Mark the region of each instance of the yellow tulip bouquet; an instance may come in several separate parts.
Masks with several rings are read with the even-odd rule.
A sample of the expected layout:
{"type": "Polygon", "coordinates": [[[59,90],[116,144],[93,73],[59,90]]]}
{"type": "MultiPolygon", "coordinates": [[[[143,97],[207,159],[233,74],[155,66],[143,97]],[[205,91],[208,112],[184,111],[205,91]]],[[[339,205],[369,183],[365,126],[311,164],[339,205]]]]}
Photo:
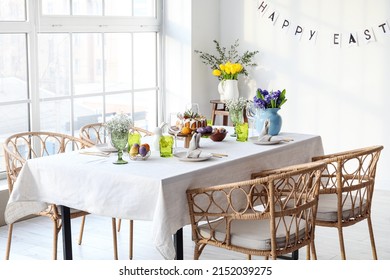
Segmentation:
{"type": "Polygon", "coordinates": [[[219,69],[215,69],[212,71],[213,75],[219,77],[223,79],[221,80],[237,80],[238,78],[238,74],[242,73],[244,68],[243,67],[240,63],[231,63],[229,60],[227,63],[219,65],[219,69]]]}
{"type": "Polygon", "coordinates": [[[239,43],[238,38],[233,45],[231,45],[229,50],[226,49],[226,47],[222,47],[218,41],[214,40],[215,45],[216,47],[217,55],[209,54],[195,49],[195,53],[199,54],[201,59],[204,64],[209,65],[212,70],[212,74],[220,80],[238,80],[238,74],[244,74],[246,77],[248,74],[246,68],[256,66],[258,65],[252,61],[253,57],[259,52],[257,51],[246,51],[240,55],[237,49],[239,47],[239,43]]]}

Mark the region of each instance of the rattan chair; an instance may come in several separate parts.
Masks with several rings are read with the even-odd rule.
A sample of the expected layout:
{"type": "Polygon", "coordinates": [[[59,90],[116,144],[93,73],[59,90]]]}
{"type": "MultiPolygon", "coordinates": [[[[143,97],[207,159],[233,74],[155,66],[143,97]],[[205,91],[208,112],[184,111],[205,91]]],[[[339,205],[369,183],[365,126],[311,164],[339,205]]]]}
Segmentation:
{"type": "Polygon", "coordinates": [[[106,128],[103,123],[90,123],[92,124],[87,124],[81,127],[79,131],[79,137],[84,140],[89,142],[94,145],[106,143],[107,141],[108,132],[107,132],[106,128]]]}
{"type": "Polygon", "coordinates": [[[363,220],[367,220],[369,233],[371,244],[373,259],[377,260],[377,254],[375,244],[371,218],[371,208],[375,182],[376,168],[383,146],[374,146],[328,155],[314,157],[312,161],[322,161],[326,162],[327,166],[322,176],[320,188],[320,195],[316,222],[316,226],[333,227],[338,229],[341,257],[344,261],[346,257],[343,233],[343,228],[353,225],[363,220]]]}
{"type": "MultiPolygon", "coordinates": [[[[79,135],[80,138],[91,143],[91,144],[96,145],[106,143],[108,134],[106,128],[103,123],[91,123],[93,124],[88,124],[80,128],[79,135]]],[[[133,220],[129,220],[130,224],[130,228],[129,230],[130,234],[129,241],[129,259],[133,259],[133,227],[134,223],[133,220]]],[[[143,136],[152,136],[153,133],[144,129],[136,127],[131,127],[130,131],[138,132],[143,136]]],[[[121,219],[118,219],[118,233],[121,228],[121,219]]],[[[85,221],[85,216],[81,222],[84,223],[85,221]]]]}
{"type": "MultiPolygon", "coordinates": [[[[7,178],[9,191],[11,193],[15,182],[21,169],[26,161],[30,159],[61,153],[72,150],[76,150],[91,146],[91,144],[75,137],[59,133],[43,132],[25,132],[21,133],[15,134],[6,139],[3,145],[6,165],[7,178]]],[[[46,209],[36,215],[49,217],[53,222],[54,226],[53,247],[53,259],[57,259],[57,251],[58,235],[61,229],[61,214],[56,205],[52,204],[46,209]]],[[[12,238],[13,224],[10,224],[8,230],[8,238],[5,259],[9,259],[12,238]]],[[[84,217],[88,214],[87,212],[71,209],[71,218],[84,217]]],[[[79,238],[82,238],[84,228],[82,225],[79,238]]]]}
{"type": "Polygon", "coordinates": [[[195,243],[194,258],[198,260],[206,245],[210,245],[246,254],[250,260],[252,255],[263,256],[274,259],[279,256],[295,251],[307,245],[307,259],[316,259],[314,240],[315,219],[318,197],[319,179],[322,171],[325,167],[325,163],[309,163],[261,173],[253,174],[256,179],[215,186],[187,190],[187,196],[192,229],[192,237],[195,243]]]}

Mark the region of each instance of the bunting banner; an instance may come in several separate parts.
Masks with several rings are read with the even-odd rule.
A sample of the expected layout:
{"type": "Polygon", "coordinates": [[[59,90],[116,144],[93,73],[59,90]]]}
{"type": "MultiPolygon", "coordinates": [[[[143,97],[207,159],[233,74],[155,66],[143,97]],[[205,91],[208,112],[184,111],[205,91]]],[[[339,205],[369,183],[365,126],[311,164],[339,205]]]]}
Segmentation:
{"type": "MultiPolygon", "coordinates": [[[[321,32],[319,30],[298,24],[295,23],[288,18],[281,16],[279,11],[271,7],[267,1],[260,0],[258,3],[257,12],[267,21],[282,31],[288,33],[294,38],[316,44],[317,39],[321,32]]],[[[357,46],[360,44],[374,42],[382,35],[389,36],[390,34],[390,27],[389,20],[378,20],[378,22],[372,26],[364,28],[361,30],[350,32],[343,32],[335,31],[326,35],[327,40],[329,40],[329,44],[336,47],[348,46],[349,47],[357,46]]]]}

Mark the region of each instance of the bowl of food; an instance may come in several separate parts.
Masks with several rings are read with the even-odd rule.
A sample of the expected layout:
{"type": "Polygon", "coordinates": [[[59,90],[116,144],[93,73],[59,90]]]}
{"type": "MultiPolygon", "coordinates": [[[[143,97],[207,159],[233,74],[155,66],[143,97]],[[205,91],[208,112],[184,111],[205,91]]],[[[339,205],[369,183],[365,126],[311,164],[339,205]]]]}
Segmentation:
{"type": "Polygon", "coordinates": [[[223,141],[225,138],[227,134],[227,133],[226,129],[222,128],[215,128],[212,133],[209,137],[212,141],[217,142],[223,141]]]}
{"type": "Polygon", "coordinates": [[[150,150],[149,152],[148,152],[144,155],[139,154],[133,155],[135,154],[131,155],[129,154],[130,159],[133,160],[147,160],[151,154],[150,150]]]}
{"type": "Polygon", "coordinates": [[[131,160],[145,160],[149,158],[150,154],[151,154],[149,145],[147,144],[143,144],[141,145],[137,144],[133,144],[129,152],[129,156],[131,160]]]}

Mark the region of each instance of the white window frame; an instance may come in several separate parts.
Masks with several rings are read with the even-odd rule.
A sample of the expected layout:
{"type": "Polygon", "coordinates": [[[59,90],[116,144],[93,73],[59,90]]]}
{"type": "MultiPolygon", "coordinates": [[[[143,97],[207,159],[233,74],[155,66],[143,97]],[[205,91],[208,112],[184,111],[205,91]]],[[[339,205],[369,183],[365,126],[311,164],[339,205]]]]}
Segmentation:
{"type": "MultiPolygon", "coordinates": [[[[27,38],[27,62],[28,96],[27,100],[18,101],[0,102],[3,105],[25,104],[26,103],[30,104],[29,125],[29,130],[40,130],[40,113],[39,109],[41,101],[39,97],[38,56],[38,34],[43,33],[114,33],[157,32],[157,52],[156,56],[157,70],[157,87],[146,90],[156,90],[157,94],[156,101],[157,99],[156,110],[158,112],[156,123],[162,119],[163,112],[162,108],[161,73],[161,54],[162,50],[161,46],[162,6],[162,0],[156,0],[156,18],[148,17],[102,16],[53,16],[43,15],[41,7],[42,0],[25,0],[26,8],[26,21],[8,21],[0,22],[0,33],[8,33],[6,34],[19,33],[26,34],[27,38]]],[[[49,100],[72,100],[75,96],[73,91],[70,96],[60,97],[54,97],[49,100]]],[[[0,179],[5,178],[5,172],[0,171],[0,179]]],[[[94,95],[93,94],[84,95],[90,97],[94,95]]],[[[134,88],[129,92],[135,93],[134,88]]],[[[77,95],[77,98],[82,97],[82,95],[77,95]]],[[[72,119],[72,126],[75,119],[72,119]]]]}

